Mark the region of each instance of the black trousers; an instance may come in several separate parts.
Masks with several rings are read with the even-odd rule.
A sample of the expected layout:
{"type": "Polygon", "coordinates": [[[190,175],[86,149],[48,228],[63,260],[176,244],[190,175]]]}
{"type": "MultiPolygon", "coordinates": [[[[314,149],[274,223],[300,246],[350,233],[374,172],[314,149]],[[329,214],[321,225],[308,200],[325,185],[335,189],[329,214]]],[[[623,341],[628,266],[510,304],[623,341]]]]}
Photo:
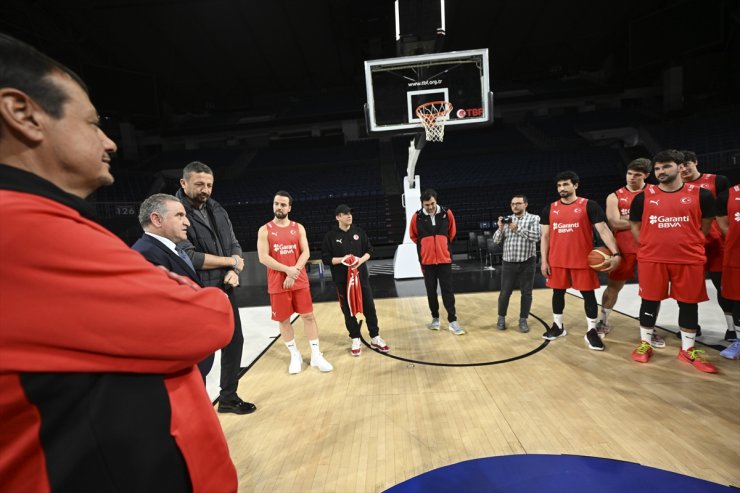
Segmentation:
{"type": "Polygon", "coordinates": [[[235,400],[237,396],[238,374],[239,374],[244,342],[239,311],[236,301],[233,288],[225,292],[227,293],[231,304],[234,316],[234,332],[231,340],[228,345],[223,348],[221,352],[220,400],[227,402],[230,400],[235,400]]]}
{"type": "Polygon", "coordinates": [[[511,262],[503,261],[502,266],[501,287],[498,302],[498,316],[505,316],[507,313],[510,297],[515,286],[518,285],[521,292],[520,318],[528,318],[532,303],[532,292],[536,266],[536,255],[529,259],[522,262],[511,262]]]}
{"type": "MultiPolygon", "coordinates": [[[[362,289],[363,311],[370,337],[373,338],[379,335],[378,321],[371,287],[368,279],[360,278],[360,284],[362,289]]],[[[346,299],[347,283],[335,283],[341,309],[344,316],[345,325],[349,333],[349,338],[361,338],[360,325],[356,317],[352,316],[346,299]]]]}
{"type": "Polygon", "coordinates": [[[448,322],[456,321],[455,300],[452,285],[452,264],[435,264],[433,265],[422,265],[422,268],[428,300],[428,304],[433,318],[439,318],[439,304],[437,296],[437,284],[440,287],[443,303],[448,315],[448,322]]]}

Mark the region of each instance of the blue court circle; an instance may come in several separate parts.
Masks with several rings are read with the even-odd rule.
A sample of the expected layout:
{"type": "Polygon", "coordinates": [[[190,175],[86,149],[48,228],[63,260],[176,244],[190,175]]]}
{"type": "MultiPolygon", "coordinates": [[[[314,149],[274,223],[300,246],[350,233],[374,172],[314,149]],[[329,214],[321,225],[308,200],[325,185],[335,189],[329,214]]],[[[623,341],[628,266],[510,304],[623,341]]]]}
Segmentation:
{"type": "Polygon", "coordinates": [[[478,493],[648,493],[738,493],[739,489],[708,481],[634,463],[602,458],[571,455],[545,455],[532,454],[494,457],[470,460],[432,470],[387,489],[385,493],[478,493]]]}

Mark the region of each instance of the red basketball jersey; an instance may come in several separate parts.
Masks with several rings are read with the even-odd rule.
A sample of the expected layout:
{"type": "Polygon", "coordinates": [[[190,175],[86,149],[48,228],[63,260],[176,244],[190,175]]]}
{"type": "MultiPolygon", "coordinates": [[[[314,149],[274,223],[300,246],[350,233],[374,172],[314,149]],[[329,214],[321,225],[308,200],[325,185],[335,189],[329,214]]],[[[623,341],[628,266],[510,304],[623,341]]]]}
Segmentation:
{"type": "Polygon", "coordinates": [[[680,190],[673,192],[664,192],[656,185],[648,185],[644,191],[644,202],[640,233],[640,245],[638,251],[638,261],[684,264],[705,264],[704,245],[705,237],[701,229],[702,213],[700,201],[699,186],[685,183],[680,190]]]}
{"type": "Polygon", "coordinates": [[[559,200],[552,203],[550,207],[549,220],[549,247],[548,262],[551,266],[556,267],[575,269],[588,269],[587,255],[593,247],[593,225],[588,217],[587,206],[588,198],[577,198],[572,204],[564,204],[559,200]]]}
{"type": "MultiPolygon", "coordinates": [[[[714,248],[708,249],[718,254],[721,259],[722,253],[722,249],[724,245],[724,238],[715,220],[711,225],[710,230],[706,236],[706,245],[715,244],[714,248]]],[[[716,200],[717,194],[716,182],[717,174],[702,173],[698,179],[692,182],[686,182],[689,184],[696,185],[710,191],[716,200]]]]}
{"type": "MultiPolygon", "coordinates": [[[[270,256],[282,264],[289,266],[295,266],[301,254],[300,243],[300,233],[298,223],[291,221],[288,226],[282,227],[278,226],[271,220],[266,226],[268,234],[269,250],[270,256]]],[[[268,268],[268,292],[270,294],[301,289],[309,287],[309,283],[305,269],[302,269],[298,278],[289,290],[283,289],[283,284],[286,278],[285,273],[268,268]]]]}
{"type": "Polygon", "coordinates": [[[725,242],[724,261],[722,266],[740,268],[740,184],[730,188],[728,192],[727,215],[729,226],[725,242]]]}
{"type": "MultiPolygon", "coordinates": [[[[617,242],[620,252],[625,253],[637,253],[639,245],[635,240],[631,232],[631,228],[620,230],[614,230],[613,233],[617,242]]],[[[629,217],[630,208],[635,196],[642,192],[642,189],[637,191],[630,191],[626,186],[619,189],[615,192],[617,199],[620,216],[624,216],[629,217]]]]}

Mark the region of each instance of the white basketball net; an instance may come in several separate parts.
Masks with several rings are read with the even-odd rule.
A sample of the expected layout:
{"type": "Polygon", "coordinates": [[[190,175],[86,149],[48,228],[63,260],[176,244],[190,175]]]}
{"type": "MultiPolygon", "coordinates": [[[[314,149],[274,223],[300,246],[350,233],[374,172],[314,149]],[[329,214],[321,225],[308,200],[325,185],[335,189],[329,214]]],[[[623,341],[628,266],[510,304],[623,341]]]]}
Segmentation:
{"type": "Polygon", "coordinates": [[[417,107],[416,114],[420,118],[426,134],[426,140],[432,142],[442,142],[444,137],[444,125],[447,116],[453,109],[451,102],[440,101],[436,101],[423,104],[417,107]]]}

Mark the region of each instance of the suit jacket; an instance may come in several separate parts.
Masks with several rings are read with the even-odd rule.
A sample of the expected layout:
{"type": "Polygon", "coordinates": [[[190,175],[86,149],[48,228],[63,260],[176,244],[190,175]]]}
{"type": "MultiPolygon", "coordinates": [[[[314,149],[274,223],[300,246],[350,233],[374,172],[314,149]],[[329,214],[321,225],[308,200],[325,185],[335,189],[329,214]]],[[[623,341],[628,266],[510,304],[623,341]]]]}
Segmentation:
{"type": "Polygon", "coordinates": [[[145,233],[131,248],[139,252],[150,262],[155,265],[161,265],[175,273],[189,278],[199,285],[203,286],[196,272],[189,267],[186,262],[159,240],[145,233]]]}

